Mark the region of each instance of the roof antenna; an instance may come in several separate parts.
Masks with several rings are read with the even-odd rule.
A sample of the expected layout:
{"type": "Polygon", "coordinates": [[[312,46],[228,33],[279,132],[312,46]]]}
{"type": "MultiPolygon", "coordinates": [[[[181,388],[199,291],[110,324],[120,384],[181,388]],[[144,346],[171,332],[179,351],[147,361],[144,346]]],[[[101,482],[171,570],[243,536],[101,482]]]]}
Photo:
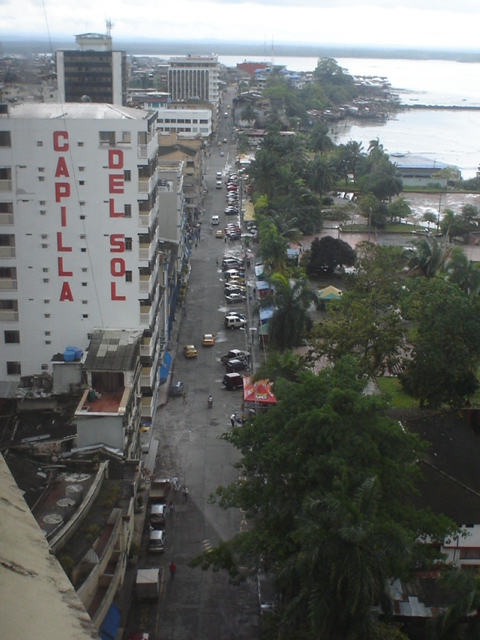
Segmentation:
{"type": "Polygon", "coordinates": [[[110,19],[107,19],[106,22],[106,35],[109,37],[111,37],[111,32],[114,25],[110,19]]]}

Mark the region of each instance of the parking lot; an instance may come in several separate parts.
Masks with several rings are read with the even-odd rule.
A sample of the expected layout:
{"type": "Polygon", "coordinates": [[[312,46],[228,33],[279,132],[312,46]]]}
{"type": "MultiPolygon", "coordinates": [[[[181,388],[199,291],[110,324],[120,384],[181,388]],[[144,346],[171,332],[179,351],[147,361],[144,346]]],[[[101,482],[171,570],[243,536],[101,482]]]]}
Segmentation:
{"type": "MultiPolygon", "coordinates": [[[[230,415],[242,412],[242,389],[226,390],[221,383],[227,369],[219,359],[231,349],[252,351],[251,312],[249,293],[254,287],[253,266],[245,272],[245,298],[227,303],[224,293],[224,275],[221,264],[225,252],[238,255],[242,252],[240,241],[216,237],[216,230],[222,229],[234,218],[225,214],[226,192],[224,179],[221,188],[216,190],[217,172],[221,172],[223,179],[235,154],[234,145],[222,143],[220,150],[215,144],[208,159],[205,213],[202,218],[200,240],[190,256],[191,271],[184,308],[177,308],[175,333],[178,339],[171,378],[184,382],[184,396],[171,397],[165,406],[158,410],[152,427],[153,437],[159,443],[154,473],[163,477],[178,477],[180,491],[171,489],[166,501],[173,503],[172,514],[167,508],[164,553],[148,553],[148,516],[143,537],[139,566],[151,567],[160,566],[162,570],[161,591],[158,603],[133,603],[128,622],[128,631],[140,629],[151,632],[151,638],[176,640],[251,639],[257,637],[259,612],[256,584],[251,583],[236,587],[229,585],[225,573],[204,572],[189,567],[189,561],[221,540],[227,539],[246,526],[243,514],[236,510],[224,511],[208,501],[217,486],[234,481],[237,473],[233,466],[238,457],[237,451],[219,437],[230,428],[230,415]],[[244,328],[226,329],[224,318],[230,310],[245,314],[249,321],[244,328]],[[183,355],[184,345],[195,345],[198,357],[187,358],[183,355]],[[214,345],[202,346],[202,336],[209,333],[214,336],[214,345]],[[174,580],[170,578],[168,567],[173,559],[177,567],[174,580]],[[219,225],[211,225],[211,215],[219,215],[219,225]],[[182,486],[188,487],[188,496],[185,501],[182,486]],[[209,394],[213,399],[212,409],[208,405],[209,394]]],[[[230,138],[227,120],[222,120],[217,139],[230,138]]]]}

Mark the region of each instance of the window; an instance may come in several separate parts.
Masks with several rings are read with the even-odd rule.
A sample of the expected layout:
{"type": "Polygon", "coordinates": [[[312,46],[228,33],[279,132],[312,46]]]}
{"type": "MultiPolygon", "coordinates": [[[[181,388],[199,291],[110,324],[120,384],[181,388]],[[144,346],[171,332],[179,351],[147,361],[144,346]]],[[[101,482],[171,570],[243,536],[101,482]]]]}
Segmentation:
{"type": "Polygon", "coordinates": [[[83,180],[79,180],[79,185],[84,185],[85,183],[85,181],[83,180]]]}
{"type": "Polygon", "coordinates": [[[129,131],[123,131],[121,134],[121,143],[127,144],[131,144],[131,132],[129,131]]]}
{"type": "Polygon", "coordinates": [[[45,344],[48,345],[52,344],[51,343],[51,340],[45,340],[45,344]]]}
{"type": "Polygon", "coordinates": [[[83,207],[86,204],[85,201],[79,201],[79,205],[83,207]]]}
{"type": "Polygon", "coordinates": [[[131,180],[131,170],[125,170],[124,173],[124,181],[126,182],[130,182],[131,180]]]}
{"type": "Polygon", "coordinates": [[[44,371],[48,371],[48,364],[42,364],[41,366],[41,370],[44,371]]]}
{"type": "Polygon", "coordinates": [[[43,249],[47,249],[49,245],[47,244],[43,244],[41,245],[43,249]]]}
{"type": "Polygon", "coordinates": [[[40,210],[40,215],[46,215],[46,210],[40,210]]]}
{"type": "Polygon", "coordinates": [[[48,278],[44,278],[43,281],[43,283],[49,283],[49,279],[48,278]]]}
{"type": "Polygon", "coordinates": [[[131,251],[132,249],[132,238],[130,237],[125,237],[125,250],[127,251],[131,251]]]}
{"type": "Polygon", "coordinates": [[[44,303],[47,304],[51,303],[50,302],[50,299],[44,299],[44,303]]]}
{"type": "Polygon", "coordinates": [[[37,141],[37,147],[43,147],[43,141],[37,141]]]}
{"type": "Polygon", "coordinates": [[[88,300],[82,300],[82,304],[86,305],[87,303],[88,305],[88,300]]]}
{"type": "Polygon", "coordinates": [[[132,271],[128,271],[128,269],[125,273],[125,281],[128,282],[132,282],[132,271]]]}
{"type": "Polygon", "coordinates": [[[88,319],[89,315],[88,317],[88,314],[82,314],[82,318],[84,319],[88,319]]]}
{"type": "Polygon", "coordinates": [[[80,239],[85,239],[86,237],[86,235],[85,234],[81,234],[80,237],[80,239]]]}
{"type": "Polygon", "coordinates": [[[78,147],[82,147],[84,146],[84,142],[82,141],[78,141],[77,143],[78,147]]]}
{"type": "Polygon", "coordinates": [[[10,375],[21,375],[21,363],[19,362],[11,361],[7,361],[6,365],[7,369],[7,374],[10,375]]]}
{"type": "Polygon", "coordinates": [[[85,220],[86,218],[86,216],[85,215],[81,215],[79,216],[81,220],[85,220]]]}
{"type": "Polygon", "coordinates": [[[38,180],[42,182],[45,181],[45,177],[43,176],[38,176],[38,180]]]}
{"type": "Polygon", "coordinates": [[[480,548],[477,548],[473,547],[471,548],[461,548],[460,551],[460,559],[469,560],[475,560],[480,559],[480,548]]]}
{"type": "Polygon", "coordinates": [[[115,146],[115,132],[113,131],[100,131],[99,134],[100,141],[100,145],[104,145],[115,146]]]}
{"type": "Polygon", "coordinates": [[[81,247],[81,252],[87,253],[85,252],[87,251],[85,247],[83,247],[82,249],[81,247]]]}
{"type": "Polygon", "coordinates": [[[11,147],[11,132],[9,131],[0,131],[0,147],[11,147]]]}
{"type": "Polygon", "coordinates": [[[82,282],[81,285],[82,283],[82,287],[86,287],[87,286],[87,282],[82,282]]]}
{"type": "Polygon", "coordinates": [[[49,268],[42,268],[42,272],[44,273],[48,273],[49,272],[49,268]]]}
{"type": "Polygon", "coordinates": [[[43,167],[39,167],[38,170],[40,172],[44,172],[45,170],[45,168],[43,167]]]}
{"type": "Polygon", "coordinates": [[[88,268],[82,268],[82,272],[86,273],[88,270],[88,268]]]}
{"type": "Polygon", "coordinates": [[[48,314],[44,314],[44,317],[48,319],[49,318],[51,317],[51,314],[47,313],[48,314]]]}
{"type": "Polygon", "coordinates": [[[78,168],[80,172],[83,172],[85,169],[85,167],[83,166],[79,166],[78,168]]]}
{"type": "Polygon", "coordinates": [[[15,330],[7,330],[9,331],[4,331],[4,340],[5,344],[19,344],[20,342],[20,332],[15,330]]]}
{"type": "Polygon", "coordinates": [[[131,218],[132,214],[132,208],[131,204],[125,204],[124,207],[124,217],[131,218]]]}
{"type": "Polygon", "coordinates": [[[48,235],[46,234],[42,234],[41,237],[43,239],[47,239],[48,237],[48,235]]]}
{"type": "Polygon", "coordinates": [[[39,203],[42,207],[43,206],[46,204],[46,201],[39,201],[39,203]]]}
{"type": "Polygon", "coordinates": [[[49,331],[45,331],[45,336],[50,336],[51,334],[51,332],[49,331]]]}

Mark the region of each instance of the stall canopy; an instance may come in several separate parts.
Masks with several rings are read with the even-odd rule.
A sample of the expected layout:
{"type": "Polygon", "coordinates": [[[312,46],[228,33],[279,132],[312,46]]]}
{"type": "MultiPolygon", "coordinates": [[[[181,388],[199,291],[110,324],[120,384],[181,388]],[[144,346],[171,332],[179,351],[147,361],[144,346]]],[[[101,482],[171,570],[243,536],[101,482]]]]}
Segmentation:
{"type": "Polygon", "coordinates": [[[245,375],[244,380],[244,402],[248,402],[254,404],[259,404],[263,405],[274,404],[276,403],[276,399],[271,389],[272,383],[267,380],[261,380],[253,383],[251,377],[245,375]]]}
{"type": "Polygon", "coordinates": [[[321,300],[339,300],[342,295],[342,290],[338,289],[333,286],[329,286],[325,288],[317,291],[318,298],[321,300]]]}
{"type": "Polygon", "coordinates": [[[166,352],[164,356],[163,362],[160,368],[160,382],[163,383],[168,379],[169,372],[172,358],[170,353],[166,352]]]}

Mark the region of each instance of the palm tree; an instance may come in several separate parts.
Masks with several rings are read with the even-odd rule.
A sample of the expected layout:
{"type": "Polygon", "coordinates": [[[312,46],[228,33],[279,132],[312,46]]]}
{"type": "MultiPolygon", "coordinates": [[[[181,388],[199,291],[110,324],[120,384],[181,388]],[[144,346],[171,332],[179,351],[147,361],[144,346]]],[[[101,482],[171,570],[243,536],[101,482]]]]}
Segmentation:
{"type": "Polygon", "coordinates": [[[255,191],[261,194],[266,194],[269,198],[274,194],[276,179],[278,173],[277,168],[277,163],[275,155],[261,148],[256,154],[255,159],[250,165],[249,174],[253,179],[255,186],[255,191]]]}
{"type": "Polygon", "coordinates": [[[240,116],[242,120],[244,120],[248,122],[249,126],[251,126],[251,122],[255,122],[256,118],[256,112],[251,103],[248,103],[243,109],[240,116]]]}
{"type": "Polygon", "coordinates": [[[308,171],[308,184],[312,191],[321,195],[331,190],[335,183],[338,176],[334,165],[330,160],[318,154],[310,164],[308,171]]]}
{"type": "Polygon", "coordinates": [[[304,278],[290,282],[281,273],[274,273],[271,279],[273,287],[273,292],[266,301],[266,304],[274,305],[275,310],[268,323],[268,333],[269,343],[275,348],[282,352],[300,344],[307,325],[307,311],[314,298],[314,292],[307,286],[307,282],[304,278]]]}
{"type": "Polygon", "coordinates": [[[270,272],[284,273],[286,269],[286,259],[287,257],[286,250],[288,242],[278,232],[273,222],[266,218],[259,225],[259,238],[261,249],[261,255],[264,263],[270,272]]]}
{"type": "Polygon", "coordinates": [[[471,296],[476,296],[480,290],[480,269],[478,264],[468,259],[461,247],[457,247],[452,248],[449,260],[446,267],[448,274],[448,280],[453,283],[457,284],[464,292],[471,296]]]}
{"type": "Polygon", "coordinates": [[[352,174],[354,183],[355,183],[356,173],[358,163],[360,159],[364,156],[363,147],[362,143],[355,141],[350,141],[345,145],[347,152],[347,156],[346,160],[347,166],[347,170],[352,174]]]}
{"type": "Polygon", "coordinates": [[[380,501],[380,493],[375,478],[367,478],[350,497],[342,486],[338,498],[332,494],[324,498],[308,497],[303,506],[303,516],[299,518],[297,529],[293,537],[300,549],[293,562],[279,577],[279,584],[289,591],[293,585],[295,592],[285,611],[285,618],[294,624],[299,620],[309,619],[311,637],[344,639],[355,638],[371,638],[375,620],[371,611],[373,605],[380,604],[385,614],[391,610],[391,603],[387,591],[392,572],[393,562],[407,555],[407,547],[402,536],[395,527],[380,524],[376,519],[380,501]]]}
{"type": "Polygon", "coordinates": [[[429,278],[434,277],[437,273],[445,270],[446,265],[451,253],[451,247],[446,247],[439,244],[435,238],[429,239],[423,238],[418,240],[414,244],[414,250],[410,254],[408,262],[408,266],[410,270],[410,275],[416,276],[420,275],[429,278]]]}
{"type": "Polygon", "coordinates": [[[332,140],[328,134],[329,130],[327,125],[324,123],[317,123],[313,129],[310,136],[310,143],[314,152],[322,154],[327,151],[333,148],[334,144],[332,140]]]}

